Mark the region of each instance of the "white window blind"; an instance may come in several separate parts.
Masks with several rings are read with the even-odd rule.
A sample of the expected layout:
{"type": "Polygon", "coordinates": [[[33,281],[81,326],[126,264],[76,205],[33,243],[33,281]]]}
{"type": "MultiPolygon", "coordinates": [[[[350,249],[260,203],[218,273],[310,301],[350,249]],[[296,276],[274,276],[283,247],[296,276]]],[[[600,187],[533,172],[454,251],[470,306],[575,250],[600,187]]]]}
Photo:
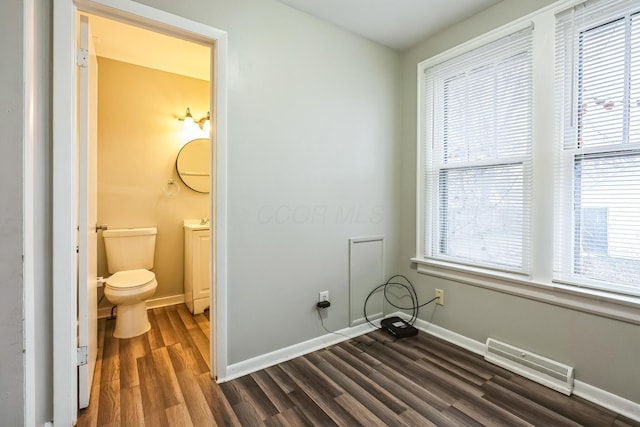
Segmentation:
{"type": "Polygon", "coordinates": [[[533,27],[529,27],[432,67],[425,69],[423,93],[425,180],[425,258],[518,273],[528,274],[530,263],[530,208],[532,172],[532,37],[533,27]]]}
{"type": "Polygon", "coordinates": [[[561,112],[558,123],[556,176],[554,280],[582,286],[640,296],[640,3],[636,0],[600,0],[585,2],[558,15],[556,29],[556,53],[557,111],[561,112]]]}

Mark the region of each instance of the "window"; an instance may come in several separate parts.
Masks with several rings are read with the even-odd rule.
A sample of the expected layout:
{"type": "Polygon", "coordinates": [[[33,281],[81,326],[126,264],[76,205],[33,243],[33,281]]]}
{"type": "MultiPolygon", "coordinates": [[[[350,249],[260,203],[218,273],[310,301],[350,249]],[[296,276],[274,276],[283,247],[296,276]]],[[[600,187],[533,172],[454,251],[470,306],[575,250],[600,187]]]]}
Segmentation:
{"type": "Polygon", "coordinates": [[[532,28],[529,27],[456,57],[425,69],[423,79],[423,155],[425,160],[423,196],[424,206],[424,258],[458,264],[524,274],[528,274],[530,266],[530,209],[532,172],[532,28]]]}
{"type": "Polygon", "coordinates": [[[640,322],[640,3],[636,0],[588,0],[569,8],[557,3],[419,64],[419,147],[415,262],[418,272],[447,280],[479,286],[606,316],[640,322]]]}
{"type": "Polygon", "coordinates": [[[637,1],[614,0],[584,3],[558,15],[556,30],[558,73],[557,77],[560,115],[557,149],[554,279],[566,283],[634,295],[640,295],[640,8],[637,1]]]}

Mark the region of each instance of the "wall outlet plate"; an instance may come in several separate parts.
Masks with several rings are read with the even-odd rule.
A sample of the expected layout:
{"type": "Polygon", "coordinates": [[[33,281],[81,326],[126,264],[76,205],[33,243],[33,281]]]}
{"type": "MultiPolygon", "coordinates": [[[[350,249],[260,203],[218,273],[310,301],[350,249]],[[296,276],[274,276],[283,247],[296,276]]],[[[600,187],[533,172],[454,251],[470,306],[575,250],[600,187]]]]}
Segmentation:
{"type": "Polygon", "coordinates": [[[444,306],[444,291],[440,289],[436,289],[435,292],[436,300],[436,304],[439,305],[444,306]]]}
{"type": "Polygon", "coordinates": [[[319,293],[319,297],[318,301],[321,302],[325,301],[329,301],[329,292],[328,290],[326,291],[322,291],[319,293]]]}

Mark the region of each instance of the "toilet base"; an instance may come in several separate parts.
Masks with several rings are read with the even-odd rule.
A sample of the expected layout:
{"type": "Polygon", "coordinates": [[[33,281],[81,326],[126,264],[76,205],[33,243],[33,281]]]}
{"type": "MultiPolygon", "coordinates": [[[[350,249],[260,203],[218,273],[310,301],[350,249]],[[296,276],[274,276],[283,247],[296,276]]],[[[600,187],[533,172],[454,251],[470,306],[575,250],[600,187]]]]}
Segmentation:
{"type": "Polygon", "coordinates": [[[135,304],[121,304],[117,305],[115,329],[113,335],[116,338],[123,339],[135,337],[143,334],[149,331],[151,327],[148,318],[146,303],[146,300],[135,304]]]}

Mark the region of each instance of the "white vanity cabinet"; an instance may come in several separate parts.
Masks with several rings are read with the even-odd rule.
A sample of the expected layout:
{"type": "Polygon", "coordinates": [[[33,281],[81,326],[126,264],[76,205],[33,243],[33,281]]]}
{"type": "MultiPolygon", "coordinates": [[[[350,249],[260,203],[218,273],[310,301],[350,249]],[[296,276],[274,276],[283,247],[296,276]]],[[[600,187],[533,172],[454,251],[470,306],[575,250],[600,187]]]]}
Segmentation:
{"type": "Polygon", "coordinates": [[[185,302],[190,311],[194,314],[201,313],[210,306],[210,233],[208,224],[204,225],[192,220],[185,220],[184,225],[184,280],[185,302]]]}

